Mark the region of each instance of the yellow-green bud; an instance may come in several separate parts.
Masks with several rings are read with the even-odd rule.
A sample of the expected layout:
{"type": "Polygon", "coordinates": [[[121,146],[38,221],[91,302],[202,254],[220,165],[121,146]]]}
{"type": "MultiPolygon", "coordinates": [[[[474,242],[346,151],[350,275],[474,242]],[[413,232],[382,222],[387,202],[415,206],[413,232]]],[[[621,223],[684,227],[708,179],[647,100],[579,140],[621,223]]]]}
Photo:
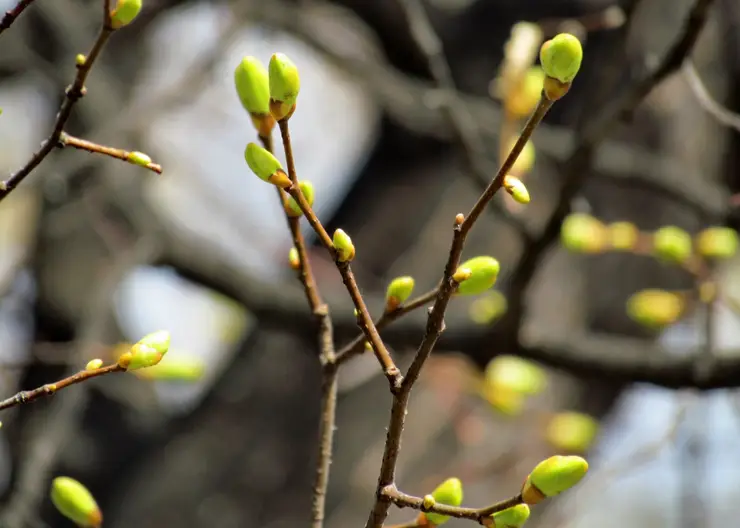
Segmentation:
{"type": "Polygon", "coordinates": [[[552,39],[547,41],[541,46],[540,53],[540,60],[544,71],[547,76],[556,79],[562,83],[570,83],[576,76],[580,68],[583,56],[583,52],[581,44],[577,37],[568,33],[562,33],[557,35],[552,39]]]}
{"type": "Polygon", "coordinates": [[[136,371],[136,375],[147,380],[190,382],[194,382],[200,379],[203,375],[205,371],[205,367],[202,361],[194,358],[170,358],[169,360],[163,361],[152,367],[136,371]]]}
{"type": "Polygon", "coordinates": [[[525,503],[531,505],[536,504],[548,497],[552,497],[576,485],[584,477],[588,470],[588,464],[586,460],[578,456],[563,456],[557,455],[540,462],[528,476],[522,489],[522,496],[525,503]]]}
{"type": "Polygon", "coordinates": [[[524,75],[520,82],[519,89],[515,92],[509,95],[504,102],[507,113],[517,118],[527,117],[531,114],[540,101],[545,74],[541,67],[535,66],[529,69],[524,75]]]}
{"type": "Polygon", "coordinates": [[[436,501],[434,497],[430,494],[428,494],[424,496],[423,501],[423,508],[428,509],[436,505],[436,501]]]}
{"type": "Polygon", "coordinates": [[[353,260],[355,256],[355,248],[350,237],[341,229],[337,229],[334,233],[333,238],[333,243],[337,253],[337,257],[340,262],[347,262],[353,260]]]}
{"type": "MultiPolygon", "coordinates": [[[[299,187],[309,206],[312,206],[314,202],[314,188],[312,183],[308,181],[303,181],[299,183],[299,187]]],[[[303,215],[303,212],[298,204],[291,195],[285,203],[285,210],[288,215],[292,217],[299,217],[303,215]]]]}
{"type": "Polygon", "coordinates": [[[91,359],[86,365],[85,370],[87,371],[91,371],[98,370],[103,364],[103,363],[102,359],[91,359]]]}
{"type": "Polygon", "coordinates": [[[270,108],[275,119],[280,120],[291,117],[300,89],[300,79],[298,70],[294,63],[285,55],[281,53],[276,53],[271,58],[269,65],[269,83],[271,102],[270,108]]]}
{"type": "Polygon", "coordinates": [[[79,482],[69,477],[63,477],[54,478],[51,485],[50,496],[51,500],[56,509],[64,516],[80,527],[97,528],[101,526],[103,518],[102,513],[93,496],[87,488],[79,482]]]}
{"type": "MultiPolygon", "coordinates": [[[[510,175],[522,177],[531,171],[534,165],[536,157],[536,153],[534,145],[531,141],[527,141],[521,151],[509,172],[510,175]]],[[[516,138],[510,142],[507,154],[512,151],[517,141],[516,138]]]]}
{"type": "Polygon", "coordinates": [[[673,323],[679,319],[683,312],[685,307],[685,301],[682,295],[675,293],[657,289],[647,289],[636,293],[630,297],[627,303],[627,313],[631,319],[641,324],[650,328],[660,328],[673,323]]]}
{"type": "Polygon", "coordinates": [[[484,373],[486,383],[497,389],[507,389],[525,395],[534,395],[543,391],[547,384],[547,377],[544,369],[535,363],[515,356],[501,355],[491,360],[486,367],[484,373]]]}
{"type": "Polygon", "coordinates": [[[582,453],[589,449],[593,442],[599,430],[599,425],[597,421],[588,415],[576,412],[564,412],[554,416],[550,421],[547,427],[546,435],[548,442],[556,448],[564,450],[573,453],[582,453]]]}
{"type": "Polygon", "coordinates": [[[634,249],[639,238],[639,231],[635,225],[629,222],[616,222],[607,226],[611,248],[615,250],[628,251],[634,249]]]}
{"type": "Polygon", "coordinates": [[[575,213],[568,216],[564,221],[561,227],[561,241],[564,247],[572,252],[585,253],[598,253],[603,250],[607,241],[608,234],[603,224],[597,219],[589,215],[581,213],[575,213]]]}
{"type": "Polygon", "coordinates": [[[142,9],[142,0],[118,0],[117,5],[111,13],[111,25],[115,30],[131,23],[136,17],[142,9]]]}
{"type": "Polygon", "coordinates": [[[77,54],[75,58],[76,65],[79,67],[83,66],[87,60],[85,55],[83,54],[77,54]]]}
{"type": "Polygon", "coordinates": [[[130,163],[141,166],[147,166],[152,163],[152,159],[146,154],[138,151],[128,152],[127,159],[130,163]]]}
{"type": "Polygon", "coordinates": [[[386,296],[386,311],[392,311],[396,309],[406,301],[412,294],[415,284],[413,277],[409,276],[402,276],[392,280],[387,289],[386,296]]]}
{"type": "Polygon", "coordinates": [[[505,189],[514,199],[516,201],[521,204],[528,204],[530,201],[530,196],[526,187],[522,181],[517,178],[507,174],[504,179],[503,185],[505,189]]]}
{"type": "Polygon", "coordinates": [[[686,231],[674,226],[665,226],[656,231],[653,236],[654,253],[659,258],[665,261],[673,263],[683,263],[691,256],[692,248],[692,242],[691,237],[686,231]]]}
{"type": "Polygon", "coordinates": [[[525,394],[512,390],[505,386],[495,386],[487,383],[483,385],[482,395],[490,404],[496,410],[508,416],[518,416],[523,412],[525,401],[525,394]]]}
{"type": "Polygon", "coordinates": [[[470,270],[471,276],[458,286],[457,293],[463,295],[477,295],[491,288],[496,282],[500,269],[500,264],[495,258],[488,256],[477,256],[461,264],[459,268],[465,268],[470,270]]]}
{"type": "Polygon", "coordinates": [[[491,323],[506,313],[508,307],[506,298],[500,291],[491,291],[486,294],[474,300],[471,304],[469,310],[469,314],[474,323],[483,325],[491,323]]]}
{"type": "Polygon", "coordinates": [[[134,371],[143,368],[151,367],[158,364],[165,355],[169,349],[170,343],[170,334],[166,331],[157,331],[147,335],[131,347],[129,351],[121,355],[118,360],[118,364],[129,371],[134,371]]]}
{"type": "MultiPolygon", "coordinates": [[[[461,481],[456,478],[450,478],[445,481],[434,490],[431,495],[434,500],[437,504],[442,504],[457,507],[461,505],[463,500],[463,489],[461,481]]],[[[441,525],[448,521],[450,517],[436,513],[428,512],[426,515],[427,520],[437,526],[441,525]]]]}
{"type": "Polygon", "coordinates": [[[493,528],[521,528],[527,521],[530,515],[530,510],[528,504],[520,504],[494,514],[493,515],[493,528]]]}
{"type": "Polygon", "coordinates": [[[292,184],[290,179],[283,169],[281,164],[274,155],[265,149],[254,143],[249,143],[245,150],[245,159],[250,169],[260,178],[279,187],[284,188],[289,188],[292,184]]]}
{"type": "Polygon", "coordinates": [[[300,258],[297,248],[292,247],[289,252],[288,261],[289,259],[289,264],[291,268],[297,271],[301,269],[301,265],[300,258]]]}
{"type": "Polygon", "coordinates": [[[244,108],[249,114],[258,115],[266,115],[270,113],[270,91],[269,78],[267,70],[259,60],[251,56],[245,56],[234,70],[234,80],[237,93],[244,108]]]}
{"type": "Polygon", "coordinates": [[[739,243],[738,238],[738,233],[733,229],[726,227],[712,227],[702,231],[697,235],[696,242],[696,247],[699,254],[706,258],[715,259],[725,259],[734,256],[737,252],[739,243]]]}
{"type": "Polygon", "coordinates": [[[472,275],[472,270],[466,267],[459,267],[454,273],[451,278],[455,282],[459,285],[460,284],[469,279],[472,275]]]}

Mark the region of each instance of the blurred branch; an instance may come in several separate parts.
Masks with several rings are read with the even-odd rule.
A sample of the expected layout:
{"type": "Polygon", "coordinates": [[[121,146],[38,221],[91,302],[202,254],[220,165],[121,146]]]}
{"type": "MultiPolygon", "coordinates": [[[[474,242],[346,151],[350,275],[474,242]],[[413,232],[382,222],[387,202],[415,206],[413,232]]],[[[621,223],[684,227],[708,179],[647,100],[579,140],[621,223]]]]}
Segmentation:
{"type": "MultiPolygon", "coordinates": [[[[528,286],[546,252],[558,238],[561,224],[570,211],[570,204],[580,190],[590,171],[598,144],[603,141],[618,120],[633,113],[635,109],[652,90],[666,78],[680,68],[693,48],[708,16],[708,12],[713,0],[695,0],[683,28],[663,59],[651,72],[633,84],[622,96],[617,98],[604,112],[592,112],[593,117],[585,123],[578,135],[578,145],[563,164],[560,170],[565,177],[565,181],[560,193],[557,204],[539,238],[525,248],[519,264],[512,275],[511,282],[512,290],[517,297],[512,300],[512,306],[518,316],[521,316],[522,304],[528,286]]],[[[723,200],[720,211],[725,212],[727,208],[727,200],[723,200]]],[[[697,180],[697,185],[704,186],[708,184],[697,180]]],[[[686,175],[680,173],[682,185],[686,175]]]]}
{"type": "MultiPolygon", "coordinates": [[[[342,21],[351,28],[363,23],[350,11],[318,0],[314,0],[311,7],[290,4],[284,0],[245,3],[247,16],[253,20],[289,32],[323,55],[334,66],[356,78],[367,91],[401,124],[420,133],[447,139],[458,132],[451,130],[445,109],[436,103],[440,99],[440,89],[431,83],[411,78],[396,70],[378,56],[348,55],[345,49],[332,44],[327,38],[326,32],[316,31],[316,17],[342,21]]],[[[724,212],[728,201],[725,189],[717,184],[703,181],[697,174],[690,174],[686,166],[625,143],[609,140],[593,151],[593,166],[606,177],[660,190],[670,197],[714,217],[720,217],[724,212]]],[[[532,138],[539,152],[558,161],[564,161],[573,156],[567,153],[579,151],[580,140],[570,130],[560,127],[542,125],[532,138]]],[[[457,97],[467,108],[487,144],[496,145],[501,119],[501,110],[496,104],[485,98],[458,93],[457,97]]],[[[606,118],[616,114],[613,109],[608,112],[594,112],[594,119],[601,117],[599,128],[603,126],[606,118]]]]}
{"type": "Polygon", "coordinates": [[[138,165],[142,166],[158,174],[162,174],[162,169],[161,165],[151,162],[148,157],[139,152],[132,152],[117,148],[100,145],[96,143],[72,136],[62,131],[59,138],[58,143],[59,148],[69,147],[90,152],[88,153],[100,154],[138,165]]]}
{"type": "Polygon", "coordinates": [[[684,77],[701,107],[721,124],[740,132],[740,115],[731,111],[720,104],[712,97],[698,73],[694,65],[691,60],[686,60],[683,66],[684,77]]]}
{"type": "Polygon", "coordinates": [[[72,85],[65,90],[65,99],[56,118],[51,134],[43,143],[41,147],[22,168],[10,176],[7,180],[0,182],[0,202],[9,195],[51,152],[58,144],[60,137],[76,103],[84,96],[86,90],[84,84],[93,66],[114,30],[110,22],[110,0],[105,0],[103,5],[104,13],[100,31],[90,51],[83,62],[77,65],[77,74],[72,85]]]}
{"type": "Polygon", "coordinates": [[[9,29],[18,16],[20,16],[26,8],[30,6],[35,0],[19,0],[16,5],[12,8],[6,11],[3,17],[0,21],[0,34],[6,30],[9,29]]]}

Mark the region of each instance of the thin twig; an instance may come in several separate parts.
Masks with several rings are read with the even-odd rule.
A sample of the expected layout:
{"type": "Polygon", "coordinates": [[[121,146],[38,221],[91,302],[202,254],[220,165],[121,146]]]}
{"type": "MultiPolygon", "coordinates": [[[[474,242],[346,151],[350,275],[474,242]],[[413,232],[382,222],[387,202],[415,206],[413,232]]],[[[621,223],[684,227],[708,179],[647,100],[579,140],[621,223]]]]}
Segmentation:
{"type": "MultiPolygon", "coordinates": [[[[438,291],[436,288],[400,306],[394,310],[389,312],[384,312],[375,324],[378,331],[380,331],[401,317],[427,304],[435,299],[438,291]]],[[[337,364],[339,365],[361,353],[364,351],[364,344],[366,341],[364,334],[361,334],[337,352],[337,364]]]]}
{"type": "MultiPolygon", "coordinates": [[[[336,411],[338,388],[338,371],[334,346],[332,322],[328,306],[322,301],[308,257],[305,241],[300,229],[300,219],[289,216],[286,211],[286,217],[295,248],[298,253],[300,266],[299,275],[310,309],[319,322],[319,336],[320,358],[322,366],[322,382],[321,415],[319,429],[318,456],[313,490],[312,511],[312,528],[323,528],[325,516],[325,507],[333,449],[333,442],[336,425],[336,411]]],[[[269,151],[273,151],[272,137],[261,137],[259,137],[264,147],[269,151]]],[[[285,193],[278,188],[278,195],[281,205],[285,204],[285,193]]],[[[294,169],[291,176],[293,183],[297,187],[297,177],[294,169]]]]}
{"type": "Polygon", "coordinates": [[[0,34],[9,28],[14,22],[23,12],[27,8],[35,1],[33,0],[20,0],[14,7],[7,11],[5,13],[0,21],[0,34]]]}
{"type": "Polygon", "coordinates": [[[58,113],[50,136],[43,142],[41,147],[22,168],[0,183],[0,201],[7,197],[51,152],[56,146],[75,105],[86,94],[84,85],[94,63],[99,56],[114,30],[110,22],[110,0],[105,0],[103,5],[104,13],[104,20],[99,33],[93,45],[84,62],[77,66],[77,74],[71,86],[66,89],[64,101],[58,113]]]}
{"type": "Polygon", "coordinates": [[[525,248],[519,264],[511,275],[510,284],[512,291],[517,293],[510,298],[510,309],[521,321],[524,298],[527,288],[545,253],[558,237],[561,224],[570,211],[570,203],[577,194],[589,173],[589,169],[596,147],[607,135],[617,121],[626,116],[630,116],[645,97],[651,93],[661,82],[681,67],[691,52],[707,19],[713,0],[695,0],[681,32],[659,65],[647,75],[637,82],[603,112],[593,112],[594,117],[586,123],[579,134],[577,147],[563,164],[561,173],[565,175],[565,182],[561,190],[556,207],[547,222],[540,236],[525,248]]]}
{"type": "Polygon", "coordinates": [[[333,242],[301,191],[298,182],[288,124],[288,120],[280,120],[279,126],[285,152],[288,172],[293,184],[288,190],[289,194],[293,197],[311,226],[317,234],[321,242],[331,254],[334,259],[343,281],[358,312],[358,321],[365,336],[372,346],[375,355],[382,367],[385,375],[389,381],[392,390],[397,390],[400,386],[402,379],[400,372],[383,342],[374,323],[360,291],[349,262],[341,262],[338,258],[333,242]]]}
{"type": "Polygon", "coordinates": [[[93,378],[113,373],[124,372],[127,370],[116,363],[93,370],[83,370],[56,382],[44,385],[32,390],[19,392],[15,395],[4,400],[0,401],[0,411],[24,404],[31,403],[43,397],[49,396],[53,395],[59,391],[75,384],[83,382],[93,378]]]}
{"type": "MultiPolygon", "coordinates": [[[[118,148],[105,146],[86,140],[72,136],[62,131],[59,138],[58,143],[59,148],[70,147],[92,153],[104,155],[134,164],[139,164],[132,161],[132,157],[135,153],[118,148]]],[[[158,174],[162,173],[162,166],[153,162],[149,162],[140,166],[142,166],[158,174]]]]}
{"type": "Polygon", "coordinates": [[[716,101],[709,92],[697,71],[691,60],[687,59],[683,66],[683,70],[684,76],[692,92],[702,108],[713,117],[721,124],[734,129],[740,132],[740,114],[731,111],[716,101]]]}
{"type": "Polygon", "coordinates": [[[393,486],[388,486],[382,490],[382,495],[400,508],[411,508],[425,512],[432,512],[453,517],[466,519],[478,522],[480,524],[484,524],[484,519],[494,514],[521,504],[523,500],[520,494],[513,497],[482,508],[475,508],[457,507],[440,504],[436,504],[430,507],[425,507],[423,498],[407,494],[400,491],[393,486]]]}

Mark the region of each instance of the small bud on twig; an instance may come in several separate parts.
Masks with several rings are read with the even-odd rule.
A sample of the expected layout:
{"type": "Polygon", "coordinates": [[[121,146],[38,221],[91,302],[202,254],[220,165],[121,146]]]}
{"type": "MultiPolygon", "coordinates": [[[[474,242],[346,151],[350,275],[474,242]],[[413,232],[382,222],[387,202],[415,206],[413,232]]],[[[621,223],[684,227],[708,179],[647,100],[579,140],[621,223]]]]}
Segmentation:
{"type": "Polygon", "coordinates": [[[170,344],[170,336],[169,332],[162,330],[147,335],[131,347],[129,351],[121,355],[118,360],[118,365],[126,370],[131,371],[153,366],[158,364],[167,352],[170,344]]]}
{"type": "Polygon", "coordinates": [[[527,478],[521,492],[524,502],[529,505],[537,504],[546,498],[554,496],[576,485],[584,477],[588,470],[588,464],[586,460],[578,456],[561,456],[557,455],[549,458],[539,463],[527,478]]]}
{"type": "Polygon", "coordinates": [[[479,256],[471,259],[463,263],[459,266],[458,271],[462,269],[467,268],[471,273],[470,277],[460,283],[456,293],[462,295],[477,295],[491,288],[496,282],[500,269],[500,265],[498,261],[492,257],[488,256],[479,256]]]}
{"type": "Polygon", "coordinates": [[[245,56],[234,70],[234,79],[236,90],[242,105],[249,114],[256,129],[261,137],[268,137],[275,124],[275,120],[270,111],[269,76],[267,70],[259,60],[250,56],[245,56]]]}
{"type": "Polygon", "coordinates": [[[520,504],[496,513],[492,515],[494,528],[521,528],[527,521],[530,515],[530,510],[528,504],[520,504]]]}
{"type": "Polygon", "coordinates": [[[65,476],[53,479],[51,487],[50,496],[52,502],[57,510],[64,516],[76,524],[81,527],[97,528],[102,525],[102,513],[97,504],[93,496],[86,487],[76,480],[65,476]]]}
{"type": "Polygon", "coordinates": [[[88,371],[93,371],[99,369],[103,364],[103,363],[102,359],[91,359],[86,365],[85,370],[88,371]]]}
{"type": "MultiPolygon", "coordinates": [[[[462,504],[463,498],[463,489],[461,481],[456,478],[450,478],[445,481],[436,488],[431,494],[431,496],[435,503],[458,507],[462,504]]],[[[427,520],[437,526],[445,524],[451,517],[431,512],[427,512],[426,515],[427,520]]]]}
{"type": "Polygon", "coordinates": [[[544,71],[547,76],[555,79],[565,84],[571,83],[577,74],[580,68],[583,56],[583,52],[581,44],[577,37],[571,34],[566,33],[562,33],[545,42],[541,47],[540,52],[540,60],[544,71]]]}
{"type": "Polygon", "coordinates": [[[131,23],[136,17],[142,9],[142,0],[118,0],[116,7],[111,13],[111,25],[114,29],[118,29],[131,23]]]}
{"type": "MultiPolygon", "coordinates": [[[[309,206],[312,206],[314,202],[314,188],[312,183],[308,181],[303,181],[299,183],[299,187],[309,206]]],[[[303,215],[303,212],[298,204],[293,197],[289,197],[284,206],[286,214],[292,217],[299,217],[303,215]]]]}
{"type": "Polygon", "coordinates": [[[709,259],[725,259],[734,256],[737,252],[739,243],[738,238],[738,233],[733,229],[726,227],[710,227],[699,233],[696,238],[696,248],[698,253],[702,256],[709,259]]]}
{"type": "Polygon", "coordinates": [[[294,111],[297,99],[300,89],[300,79],[297,67],[287,56],[281,53],[276,53],[271,58],[269,65],[269,84],[271,101],[270,106],[271,113],[278,121],[289,118],[294,111]]]}
{"type": "Polygon", "coordinates": [[[292,183],[289,177],[284,171],[280,162],[267,150],[254,143],[249,143],[245,150],[245,159],[250,169],[260,178],[279,187],[284,188],[290,187],[292,183]]]}
{"type": "Polygon", "coordinates": [[[604,225],[597,219],[589,215],[581,213],[575,213],[568,216],[564,221],[561,227],[561,241],[564,247],[572,252],[585,253],[598,253],[604,250],[607,240],[607,233],[604,225]]]}
{"type": "Polygon", "coordinates": [[[137,151],[133,151],[128,153],[127,157],[127,161],[133,164],[146,167],[152,163],[151,157],[146,154],[137,151]]]}
{"type": "Polygon", "coordinates": [[[333,243],[336,250],[339,262],[347,262],[353,260],[355,256],[355,248],[350,237],[341,229],[337,229],[334,233],[333,238],[333,243]]]}
{"type": "Polygon", "coordinates": [[[391,312],[395,310],[405,302],[412,294],[415,284],[413,277],[409,276],[402,276],[392,280],[387,289],[386,296],[386,311],[391,312]]]}
{"type": "Polygon", "coordinates": [[[674,226],[665,226],[656,231],[653,236],[653,246],[655,255],[662,260],[666,262],[679,264],[684,263],[691,257],[692,251],[692,242],[691,237],[686,231],[674,226]]]}
{"type": "Polygon", "coordinates": [[[634,249],[639,239],[639,230],[635,225],[629,222],[616,222],[607,226],[610,243],[612,249],[622,251],[629,251],[634,249]]]}
{"type": "Polygon", "coordinates": [[[292,269],[297,271],[301,269],[301,265],[300,258],[297,248],[292,247],[289,252],[288,258],[289,264],[292,269]]]}
{"type": "Polygon", "coordinates": [[[503,185],[505,189],[514,199],[516,201],[521,204],[528,204],[530,201],[530,196],[526,187],[522,181],[515,177],[507,174],[504,178],[503,185]]]}

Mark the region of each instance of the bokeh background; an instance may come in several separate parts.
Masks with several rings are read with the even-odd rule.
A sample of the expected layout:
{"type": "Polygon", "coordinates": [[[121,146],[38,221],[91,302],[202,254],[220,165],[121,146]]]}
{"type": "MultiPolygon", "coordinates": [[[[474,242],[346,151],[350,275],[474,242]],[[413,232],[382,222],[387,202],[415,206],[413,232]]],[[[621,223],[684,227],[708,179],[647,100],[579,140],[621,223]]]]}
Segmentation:
{"type": "MultiPolygon", "coordinates": [[[[111,352],[109,346],[164,327],[172,331],[173,353],[203,365],[204,377],[191,383],[148,382],[129,375],[110,376],[66,390],[52,399],[4,413],[0,441],[0,525],[9,528],[69,526],[51,508],[47,495],[50,478],[63,473],[84,481],[100,501],[108,528],[151,527],[289,528],[308,525],[317,433],[320,376],[310,315],[285,255],[292,244],[273,191],[247,171],[242,151],[255,134],[233,88],[233,69],[245,54],[267,61],[275,50],[288,54],[301,69],[302,89],[297,113],[291,122],[299,176],[315,183],[317,213],[330,229],[341,227],[350,233],[359,251],[353,267],[373,311],[379,311],[388,279],[410,273],[422,290],[437,284],[449,246],[451,217],[470,208],[478,193],[440,109],[439,94],[396,0],[242,0],[230,2],[149,0],[135,23],[116,34],[95,67],[67,130],[92,141],[145,152],[164,167],[163,174],[69,149],[56,151],[0,208],[0,389],[6,395],[47,382],[111,352]]],[[[472,377],[494,357],[512,350],[471,317],[469,301],[454,301],[447,323],[449,331],[414,391],[399,469],[399,486],[421,496],[449,476],[459,476],[466,484],[466,504],[483,505],[515,494],[532,464],[554,452],[542,433],[550,413],[572,408],[598,417],[603,427],[588,456],[592,469],[584,484],[535,510],[532,527],[733,527],[740,515],[740,400],[732,389],[703,392],[657,388],[617,377],[580,375],[550,368],[547,391],[531,400],[523,413],[508,417],[470,389],[472,377]]],[[[573,144],[572,130],[658,61],[678,33],[691,0],[426,0],[460,92],[496,161],[501,109],[489,92],[513,24],[519,21],[597,20],[622,10],[632,15],[632,25],[588,30],[583,70],[569,95],[553,109],[535,138],[538,161],[527,182],[534,200],[521,218],[536,233],[552,210],[562,177],[557,168],[573,144]],[[616,83],[605,85],[605,72],[617,69],[616,83]]],[[[629,220],[647,231],[671,223],[693,232],[713,222],[736,226],[737,218],[719,204],[738,188],[738,132],[717,122],[698,101],[685,76],[678,73],[654,90],[630,121],[618,124],[596,154],[593,168],[572,207],[608,221],[629,220]],[[681,200],[650,183],[685,189],[681,200]]],[[[687,288],[691,278],[650,259],[627,255],[581,256],[569,254],[554,244],[527,293],[527,323],[538,335],[590,333],[657,342],[672,354],[688,354],[703,341],[702,313],[695,313],[660,335],[646,333],[625,315],[625,300],[639,288],[687,288]]],[[[37,0],[0,39],[0,166],[7,175],[23,165],[48,132],[65,88],[74,76],[74,55],[87,52],[99,26],[100,2],[91,0],[37,0]]],[[[328,500],[328,528],[362,526],[372,503],[391,396],[373,358],[362,356],[342,370],[335,455],[328,500]]],[[[740,3],[717,0],[692,59],[709,91],[730,110],[740,107],[740,3]]],[[[465,254],[490,253],[502,262],[501,290],[522,249],[517,231],[496,212],[481,218],[465,254]]],[[[333,265],[315,242],[311,252],[322,291],[332,305],[340,343],[355,336],[352,308],[333,265]]],[[[390,330],[388,344],[404,365],[423,335],[423,313],[390,330]]],[[[739,353],[740,322],[726,302],[715,316],[717,354],[739,353]]],[[[740,262],[730,261],[720,270],[722,288],[730,299],[740,285],[740,262]]],[[[401,522],[413,513],[392,509],[391,520],[401,522]]]]}

